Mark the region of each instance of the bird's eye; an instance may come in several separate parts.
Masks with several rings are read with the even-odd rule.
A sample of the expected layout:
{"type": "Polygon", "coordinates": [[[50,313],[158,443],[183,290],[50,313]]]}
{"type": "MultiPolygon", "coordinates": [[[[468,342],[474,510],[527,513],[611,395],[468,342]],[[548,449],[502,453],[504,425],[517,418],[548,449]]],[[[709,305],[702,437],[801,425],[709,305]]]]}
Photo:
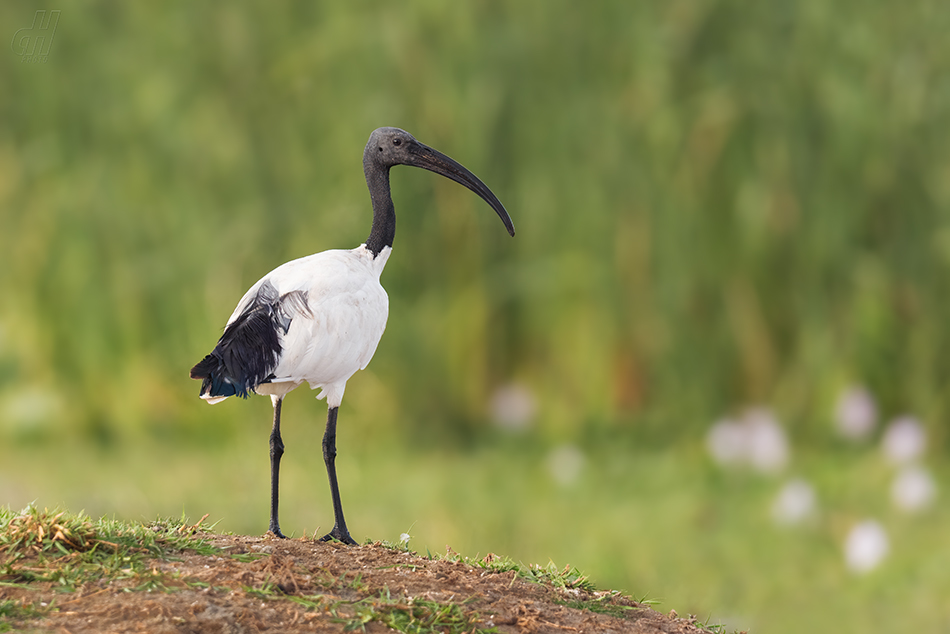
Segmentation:
{"type": "Polygon", "coordinates": [[[378,149],[379,152],[382,152],[383,150],[382,146],[379,146],[378,149]]]}
{"type": "Polygon", "coordinates": [[[399,146],[401,143],[401,139],[397,138],[395,138],[394,140],[393,138],[393,143],[395,146],[399,146]]]}

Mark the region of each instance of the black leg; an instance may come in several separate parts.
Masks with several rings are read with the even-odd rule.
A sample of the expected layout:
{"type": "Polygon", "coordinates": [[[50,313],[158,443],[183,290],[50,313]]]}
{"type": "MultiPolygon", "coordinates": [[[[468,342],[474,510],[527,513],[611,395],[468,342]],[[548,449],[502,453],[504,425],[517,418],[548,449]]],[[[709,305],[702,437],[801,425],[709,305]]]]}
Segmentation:
{"type": "Polygon", "coordinates": [[[279,470],[280,460],[284,452],[284,446],[280,433],[280,418],[282,398],[274,398],[274,416],[272,432],[270,438],[271,482],[271,503],[269,531],[279,538],[285,538],[280,529],[278,521],[279,470]]]}
{"type": "Polygon", "coordinates": [[[331,491],[335,519],[335,523],[331,532],[321,538],[321,541],[329,541],[335,539],[350,545],[357,545],[349,534],[345,523],[339,490],[335,466],[336,448],[336,428],[338,407],[329,408],[325,434],[323,440],[323,450],[331,491]]]}

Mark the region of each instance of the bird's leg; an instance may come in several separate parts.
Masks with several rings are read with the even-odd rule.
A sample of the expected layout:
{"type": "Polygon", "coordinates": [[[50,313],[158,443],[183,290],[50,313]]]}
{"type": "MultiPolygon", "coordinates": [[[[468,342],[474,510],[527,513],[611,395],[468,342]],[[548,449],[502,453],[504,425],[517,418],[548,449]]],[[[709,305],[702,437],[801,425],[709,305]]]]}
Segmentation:
{"type": "Polygon", "coordinates": [[[272,431],[270,438],[271,482],[271,505],[269,531],[279,538],[285,538],[280,529],[278,521],[279,472],[280,460],[284,452],[284,446],[280,433],[280,417],[282,401],[282,397],[273,396],[274,414],[272,431]]]}
{"type": "Polygon", "coordinates": [[[335,523],[331,532],[321,538],[321,541],[329,541],[334,539],[350,545],[357,545],[349,534],[345,521],[341,502],[335,466],[336,448],[336,428],[338,407],[331,407],[328,412],[328,416],[325,434],[323,440],[323,452],[329,480],[334,511],[335,523]]]}

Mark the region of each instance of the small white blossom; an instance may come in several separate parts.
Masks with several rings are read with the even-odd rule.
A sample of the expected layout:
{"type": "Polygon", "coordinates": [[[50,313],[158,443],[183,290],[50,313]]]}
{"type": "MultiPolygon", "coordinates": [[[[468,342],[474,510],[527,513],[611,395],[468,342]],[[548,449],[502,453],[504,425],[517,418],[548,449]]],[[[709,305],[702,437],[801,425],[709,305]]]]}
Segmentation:
{"type": "Polygon", "coordinates": [[[912,513],[924,510],[931,505],[937,495],[937,487],[930,473],[921,466],[911,465],[901,469],[894,480],[891,489],[891,500],[900,510],[912,513]]]}
{"type": "Polygon", "coordinates": [[[921,423],[915,418],[911,416],[902,416],[891,423],[887,428],[882,439],[882,448],[886,458],[891,463],[898,466],[913,462],[922,455],[926,447],[926,433],[921,423]]]}
{"type": "Polygon", "coordinates": [[[813,488],[804,480],[799,478],[788,481],[780,491],[772,506],[772,517],[777,524],[790,526],[801,523],[814,515],[816,508],[816,495],[813,488]]]}
{"type": "Polygon", "coordinates": [[[511,431],[522,431],[529,428],[533,422],[537,409],[536,399],[533,393],[525,386],[513,383],[497,388],[491,398],[490,409],[493,420],[499,427],[511,431]]]}
{"type": "Polygon", "coordinates": [[[873,431],[877,422],[877,409],[873,398],[868,390],[860,386],[852,386],[845,389],[839,397],[835,411],[835,420],[837,429],[840,435],[849,440],[858,441],[867,439],[873,431]]]}
{"type": "Polygon", "coordinates": [[[784,430],[770,410],[760,408],[751,410],[747,413],[745,419],[749,430],[748,435],[749,462],[753,468],[761,472],[772,473],[782,470],[787,464],[789,457],[789,446],[784,430]]]}
{"type": "Polygon", "coordinates": [[[714,461],[723,466],[738,465],[749,466],[758,471],[766,473],[773,473],[785,468],[789,458],[789,446],[784,430],[770,410],[763,408],[754,408],[745,412],[740,420],[724,419],[717,422],[710,428],[706,438],[707,448],[714,461]]]}
{"type": "Polygon", "coordinates": [[[707,434],[706,440],[707,448],[714,461],[721,465],[734,465],[743,463],[747,454],[747,447],[746,432],[742,424],[730,419],[722,419],[714,424],[707,434]]]}
{"type": "Polygon", "coordinates": [[[865,520],[854,526],[847,536],[844,547],[846,565],[852,572],[860,574],[868,573],[879,565],[887,555],[890,549],[888,536],[883,527],[876,520],[865,520]]]}

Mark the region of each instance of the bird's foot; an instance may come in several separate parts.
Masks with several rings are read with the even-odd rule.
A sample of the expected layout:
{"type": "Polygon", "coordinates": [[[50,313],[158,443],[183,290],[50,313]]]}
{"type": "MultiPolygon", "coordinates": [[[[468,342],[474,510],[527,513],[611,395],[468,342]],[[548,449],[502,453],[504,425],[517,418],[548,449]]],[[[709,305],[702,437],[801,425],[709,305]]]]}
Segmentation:
{"type": "Polygon", "coordinates": [[[268,532],[272,534],[276,537],[282,539],[286,539],[286,536],[281,532],[280,527],[276,523],[272,523],[269,528],[268,532]]]}
{"type": "Polygon", "coordinates": [[[336,526],[334,526],[333,530],[329,533],[320,538],[320,542],[327,542],[335,540],[348,545],[357,545],[357,542],[351,537],[346,529],[340,529],[336,526]]]}

